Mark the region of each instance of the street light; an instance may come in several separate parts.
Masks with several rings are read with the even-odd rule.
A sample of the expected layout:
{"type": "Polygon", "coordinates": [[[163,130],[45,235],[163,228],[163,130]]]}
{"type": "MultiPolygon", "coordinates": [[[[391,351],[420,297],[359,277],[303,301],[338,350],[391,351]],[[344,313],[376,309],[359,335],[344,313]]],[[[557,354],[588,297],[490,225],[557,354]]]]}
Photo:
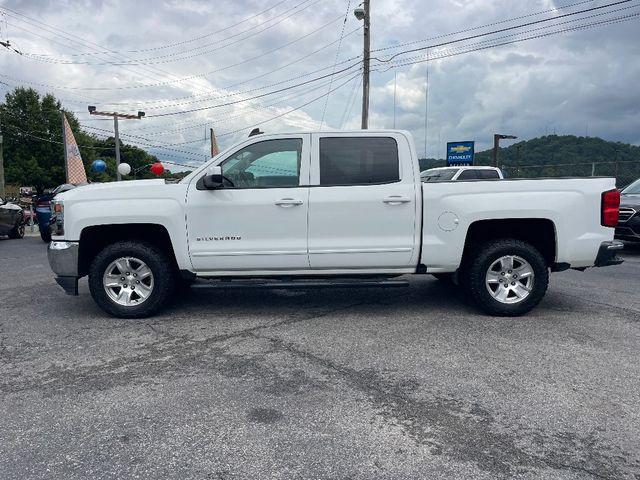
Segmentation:
{"type": "Polygon", "coordinates": [[[499,141],[502,139],[517,139],[518,137],[513,135],[495,134],[494,135],[493,160],[493,166],[496,167],[498,166],[498,157],[499,141]]]}
{"type": "Polygon", "coordinates": [[[139,111],[135,114],[123,114],[116,112],[107,112],[97,111],[96,106],[88,106],[88,110],[91,115],[109,116],[113,117],[114,121],[115,148],[116,164],[116,168],[117,180],[121,182],[121,175],[117,167],[120,165],[120,150],[119,139],[118,118],[129,119],[140,119],[145,116],[145,112],[139,111]]]}
{"type": "Polygon", "coordinates": [[[354,16],[359,20],[364,20],[363,51],[363,87],[362,112],[361,129],[368,129],[369,92],[370,53],[370,0],[364,0],[362,4],[354,10],[354,16]]]}

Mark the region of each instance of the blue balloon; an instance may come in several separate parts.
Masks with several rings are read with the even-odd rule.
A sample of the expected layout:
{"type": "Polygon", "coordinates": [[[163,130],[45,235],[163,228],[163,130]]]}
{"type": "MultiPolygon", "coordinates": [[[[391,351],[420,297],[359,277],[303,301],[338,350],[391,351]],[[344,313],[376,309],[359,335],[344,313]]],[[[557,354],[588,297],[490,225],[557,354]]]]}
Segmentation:
{"type": "Polygon", "coordinates": [[[92,169],[96,172],[100,173],[105,171],[106,169],[106,163],[102,160],[97,159],[99,160],[94,160],[92,163],[92,169]]]}

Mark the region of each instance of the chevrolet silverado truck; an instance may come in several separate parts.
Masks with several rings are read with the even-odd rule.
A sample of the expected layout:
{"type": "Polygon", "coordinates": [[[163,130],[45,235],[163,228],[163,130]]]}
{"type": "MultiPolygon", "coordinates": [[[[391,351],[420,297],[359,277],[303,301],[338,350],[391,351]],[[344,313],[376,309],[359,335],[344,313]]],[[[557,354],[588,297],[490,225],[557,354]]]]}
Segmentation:
{"type": "Polygon", "coordinates": [[[48,256],[57,281],[68,294],[78,295],[78,279],[87,275],[90,293],[99,307],[116,317],[140,317],[153,315],[184,286],[284,288],[330,286],[397,286],[407,284],[405,274],[430,274],[453,283],[484,311],[493,315],[516,316],[530,311],[545,296],[550,272],[622,263],[615,253],[624,246],[613,238],[621,201],[613,178],[482,181],[422,183],[414,143],[408,131],[333,131],[253,136],[221,153],[176,183],[159,179],[82,186],[57,196],[52,203],[54,218],[48,256]]]}

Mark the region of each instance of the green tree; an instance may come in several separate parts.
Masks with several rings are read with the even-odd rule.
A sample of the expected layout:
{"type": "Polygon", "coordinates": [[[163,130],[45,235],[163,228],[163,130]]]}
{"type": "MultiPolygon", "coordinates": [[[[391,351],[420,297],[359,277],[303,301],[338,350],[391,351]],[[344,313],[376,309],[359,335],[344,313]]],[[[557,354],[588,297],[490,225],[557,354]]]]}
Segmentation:
{"type": "MultiPolygon", "coordinates": [[[[63,111],[60,102],[52,94],[47,94],[42,97],[34,89],[18,87],[12,92],[6,94],[4,103],[0,105],[0,115],[4,136],[4,155],[6,182],[21,185],[30,185],[40,188],[52,187],[65,181],[64,153],[62,143],[61,111],[63,111]]],[[[73,113],[65,111],[67,118],[79,144],[86,142],[91,146],[93,139],[80,130],[79,124],[73,113]]],[[[91,153],[81,146],[81,154],[90,161],[91,153]]]]}
{"type": "MultiPolygon", "coordinates": [[[[62,136],[62,121],[61,112],[64,112],[79,147],[89,182],[108,182],[116,179],[115,140],[111,137],[102,140],[84,131],[73,113],[63,109],[60,102],[51,94],[41,95],[32,88],[18,87],[5,96],[4,103],[0,104],[0,123],[3,128],[5,173],[7,183],[35,187],[39,189],[51,188],[66,182],[62,136]],[[103,159],[107,165],[106,171],[99,173],[92,170],[91,165],[95,159],[103,159]]],[[[132,170],[140,169],[135,178],[155,178],[150,169],[143,166],[159,161],[156,157],[137,147],[126,144],[120,141],[121,161],[131,164],[132,170]]],[[[174,176],[168,169],[161,177],[174,176]]]]}

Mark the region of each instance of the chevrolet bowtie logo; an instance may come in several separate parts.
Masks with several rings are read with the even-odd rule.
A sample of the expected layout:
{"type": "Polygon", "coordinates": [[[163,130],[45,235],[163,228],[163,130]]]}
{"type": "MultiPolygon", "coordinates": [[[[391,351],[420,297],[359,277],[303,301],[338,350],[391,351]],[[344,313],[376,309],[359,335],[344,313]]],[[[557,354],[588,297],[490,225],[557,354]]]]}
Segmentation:
{"type": "Polygon", "coordinates": [[[471,147],[461,145],[450,148],[452,149],[450,150],[455,153],[463,153],[468,151],[471,150],[471,147]]]}

